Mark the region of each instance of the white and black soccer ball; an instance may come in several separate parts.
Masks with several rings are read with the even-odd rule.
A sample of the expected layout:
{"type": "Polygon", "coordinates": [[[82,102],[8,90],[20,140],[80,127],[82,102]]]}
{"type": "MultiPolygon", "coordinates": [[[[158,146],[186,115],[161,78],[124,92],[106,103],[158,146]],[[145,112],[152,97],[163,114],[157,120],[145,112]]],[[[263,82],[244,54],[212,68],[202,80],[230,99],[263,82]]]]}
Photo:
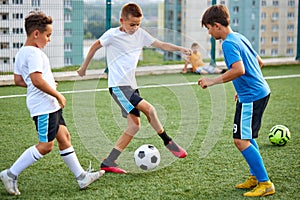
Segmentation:
{"type": "Polygon", "coordinates": [[[269,135],[269,139],[271,143],[278,146],[282,146],[286,145],[286,143],[290,140],[291,136],[291,134],[289,130],[286,126],[282,125],[274,125],[270,130],[269,135]]]}
{"type": "Polygon", "coordinates": [[[160,161],[160,153],[157,148],[153,145],[149,144],[145,144],[141,146],[134,152],[134,160],[137,166],[143,170],[151,170],[155,168],[159,165],[160,161]]]}

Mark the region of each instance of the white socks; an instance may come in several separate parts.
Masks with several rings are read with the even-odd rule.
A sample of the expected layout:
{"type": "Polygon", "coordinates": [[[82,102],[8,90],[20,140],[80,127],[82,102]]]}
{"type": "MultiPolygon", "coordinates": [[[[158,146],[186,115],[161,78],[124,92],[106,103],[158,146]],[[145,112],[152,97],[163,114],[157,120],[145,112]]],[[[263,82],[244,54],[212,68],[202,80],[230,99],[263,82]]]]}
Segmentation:
{"type": "MultiPolygon", "coordinates": [[[[21,172],[29,166],[43,157],[43,155],[39,153],[39,152],[35,146],[31,146],[26,150],[23,153],[15,162],[10,168],[9,170],[11,174],[17,177],[21,172]]],[[[79,162],[73,147],[72,146],[68,148],[59,152],[63,160],[69,168],[73,173],[76,178],[77,178],[81,175],[85,174],[85,172],[81,166],[79,162]]]]}
{"type": "Polygon", "coordinates": [[[23,152],[23,153],[15,162],[11,167],[9,170],[13,175],[17,176],[25,169],[32,164],[37,161],[41,158],[43,157],[43,155],[39,153],[39,152],[35,146],[32,146],[23,152]]]}
{"type": "Polygon", "coordinates": [[[79,162],[73,147],[72,146],[66,149],[60,151],[60,154],[63,160],[67,165],[69,168],[73,173],[76,178],[78,178],[81,174],[85,172],[81,166],[79,162]]]}

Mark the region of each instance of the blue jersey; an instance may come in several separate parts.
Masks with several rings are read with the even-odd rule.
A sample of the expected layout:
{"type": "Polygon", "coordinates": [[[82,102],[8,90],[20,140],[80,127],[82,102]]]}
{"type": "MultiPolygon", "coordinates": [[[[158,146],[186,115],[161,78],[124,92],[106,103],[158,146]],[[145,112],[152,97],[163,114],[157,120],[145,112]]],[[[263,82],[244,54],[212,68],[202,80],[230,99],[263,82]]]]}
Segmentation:
{"type": "Polygon", "coordinates": [[[270,93],[270,89],[262,74],[257,58],[256,59],[257,53],[252,47],[249,41],[242,35],[238,33],[234,32],[229,34],[228,34],[226,38],[223,42],[222,47],[224,54],[224,58],[228,69],[231,69],[232,64],[239,61],[242,61],[245,69],[245,74],[237,78],[232,81],[234,85],[236,91],[240,102],[245,103],[253,102],[262,98],[266,96],[270,93]]]}

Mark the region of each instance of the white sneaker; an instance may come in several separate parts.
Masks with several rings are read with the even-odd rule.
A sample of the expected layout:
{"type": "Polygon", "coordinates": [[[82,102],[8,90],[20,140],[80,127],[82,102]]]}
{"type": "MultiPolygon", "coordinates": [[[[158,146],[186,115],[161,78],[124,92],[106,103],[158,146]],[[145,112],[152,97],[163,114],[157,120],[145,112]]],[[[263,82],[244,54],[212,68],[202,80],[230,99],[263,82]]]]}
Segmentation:
{"type": "Polygon", "coordinates": [[[14,179],[8,176],[7,173],[8,170],[7,169],[3,171],[0,174],[0,178],[2,181],[8,193],[14,195],[19,195],[21,194],[19,190],[18,189],[17,183],[17,179],[14,179]]]}
{"type": "Polygon", "coordinates": [[[78,184],[79,184],[80,189],[84,189],[92,183],[100,178],[105,172],[104,170],[99,170],[101,171],[93,172],[86,172],[86,173],[85,177],[81,180],[77,180],[78,184]]]}

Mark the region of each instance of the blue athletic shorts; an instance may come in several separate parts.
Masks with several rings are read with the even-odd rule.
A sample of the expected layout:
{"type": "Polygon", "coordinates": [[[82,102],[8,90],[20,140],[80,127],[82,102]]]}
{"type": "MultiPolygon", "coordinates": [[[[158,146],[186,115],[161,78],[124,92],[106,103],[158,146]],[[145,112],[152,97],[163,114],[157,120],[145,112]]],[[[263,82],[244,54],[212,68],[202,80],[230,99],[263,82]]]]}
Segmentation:
{"type": "Polygon", "coordinates": [[[109,88],[109,91],[113,98],[120,107],[122,111],[122,115],[125,119],[129,113],[133,114],[138,117],[140,117],[140,112],[139,110],[135,108],[139,102],[143,100],[142,96],[141,98],[138,89],[134,89],[129,86],[120,86],[118,87],[113,87],[109,88]]]}
{"type": "Polygon", "coordinates": [[[36,129],[38,133],[38,137],[40,142],[48,142],[52,141],[56,138],[57,132],[58,134],[59,125],[63,125],[66,126],[66,124],[62,115],[62,109],[59,110],[53,113],[40,115],[38,116],[34,116],[33,119],[35,123],[36,129]]]}
{"type": "Polygon", "coordinates": [[[258,137],[258,133],[261,126],[261,122],[264,111],[268,103],[269,98],[270,94],[265,97],[256,101],[248,103],[240,103],[239,100],[236,104],[236,110],[234,120],[233,134],[233,138],[238,139],[243,139],[248,140],[258,137]]]}

